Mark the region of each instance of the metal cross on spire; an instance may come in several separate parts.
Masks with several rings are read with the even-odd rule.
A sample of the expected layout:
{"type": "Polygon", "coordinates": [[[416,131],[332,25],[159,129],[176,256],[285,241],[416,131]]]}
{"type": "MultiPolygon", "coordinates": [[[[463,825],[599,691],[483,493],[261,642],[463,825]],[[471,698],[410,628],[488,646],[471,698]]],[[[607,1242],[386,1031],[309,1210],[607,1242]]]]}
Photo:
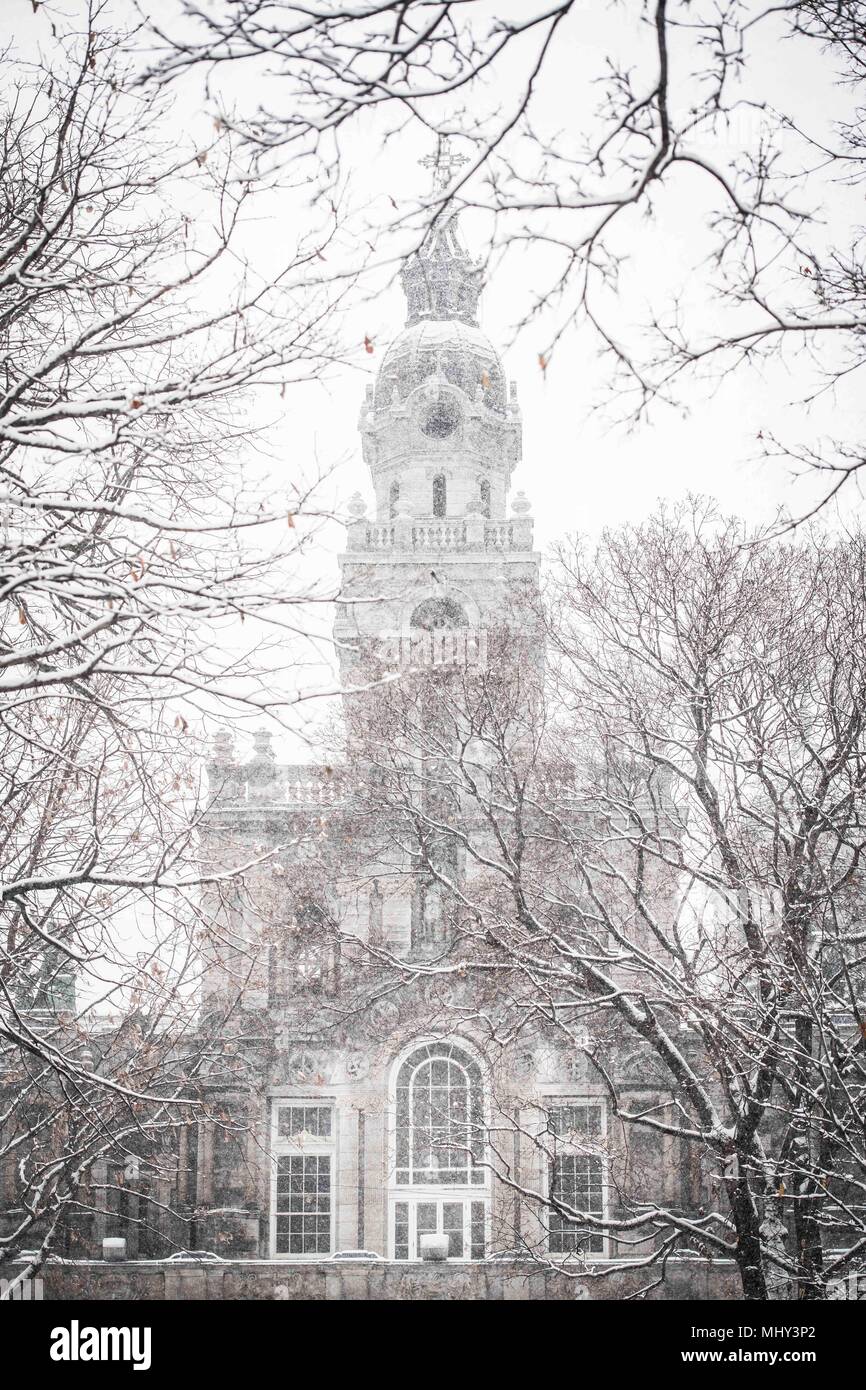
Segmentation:
{"type": "Polygon", "coordinates": [[[436,153],[425,156],[419,162],[422,167],[429,168],[433,171],[433,193],[445,191],[448,187],[455,172],[463,165],[469,162],[468,157],[452,152],[449,136],[439,136],[436,153]]]}

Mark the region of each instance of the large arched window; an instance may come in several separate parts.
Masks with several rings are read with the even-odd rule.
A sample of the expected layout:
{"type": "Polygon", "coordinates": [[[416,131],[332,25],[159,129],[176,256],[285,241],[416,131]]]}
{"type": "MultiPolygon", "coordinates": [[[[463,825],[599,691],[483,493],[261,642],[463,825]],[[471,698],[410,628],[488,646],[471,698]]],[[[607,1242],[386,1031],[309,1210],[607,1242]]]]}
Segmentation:
{"type": "Polygon", "coordinates": [[[482,516],[489,519],[491,515],[491,486],[489,480],[484,479],[480,484],[479,495],[479,507],[482,516]]]}
{"type": "Polygon", "coordinates": [[[396,1087],[396,1181],[398,1185],[426,1186],[430,1185],[479,1186],[485,1183],[485,1171],[481,1166],[484,1149],[484,1115],[482,1076],[478,1063],[457,1044],[433,1042],[418,1048],[400,1066],[396,1087]]]}
{"type": "Polygon", "coordinates": [[[400,497],[400,486],[399,481],[394,480],[390,486],[389,495],[390,519],[396,518],[400,497]]]}
{"type": "Polygon", "coordinates": [[[432,489],[432,509],[434,518],[445,518],[447,511],[447,488],[445,474],[438,474],[433,478],[432,489]]]}

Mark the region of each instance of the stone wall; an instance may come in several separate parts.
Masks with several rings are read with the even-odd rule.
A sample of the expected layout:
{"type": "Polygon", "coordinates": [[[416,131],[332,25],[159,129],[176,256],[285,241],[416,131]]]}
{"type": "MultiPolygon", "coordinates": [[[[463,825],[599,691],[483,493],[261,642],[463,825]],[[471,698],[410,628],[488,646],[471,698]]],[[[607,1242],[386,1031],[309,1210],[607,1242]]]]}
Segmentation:
{"type": "MultiPolygon", "coordinates": [[[[49,1262],[41,1272],[45,1300],[343,1300],[527,1300],[531,1301],[588,1300],[622,1300],[653,1281],[655,1272],[624,1271],[602,1280],[582,1280],[532,1265],[497,1262],[446,1265],[327,1261],[308,1263],[241,1261],[221,1263],[138,1261],[107,1264],[101,1261],[49,1262]]],[[[742,1297],[735,1267],[726,1261],[715,1264],[669,1260],[665,1283],[648,1294],[650,1299],[707,1301],[742,1297]]],[[[21,1266],[7,1265],[0,1273],[6,1279],[14,1278],[21,1266]]]]}

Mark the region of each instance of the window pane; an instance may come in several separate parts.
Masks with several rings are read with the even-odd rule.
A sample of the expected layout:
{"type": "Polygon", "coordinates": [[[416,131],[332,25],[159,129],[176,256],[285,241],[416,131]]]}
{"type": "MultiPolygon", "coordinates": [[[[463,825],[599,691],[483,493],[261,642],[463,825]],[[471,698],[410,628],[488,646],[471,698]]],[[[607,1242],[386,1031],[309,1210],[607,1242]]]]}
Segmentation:
{"type": "Polygon", "coordinates": [[[447,1203],[443,1203],[443,1233],[448,1236],[448,1257],[460,1259],[464,1258],[464,1203],[447,1203]]]}
{"type": "Polygon", "coordinates": [[[438,1219],[437,1203],[418,1203],[416,1210],[416,1230],[418,1238],[423,1234],[436,1234],[438,1230],[438,1219]]]}
{"type": "MultiPolygon", "coordinates": [[[[551,1195],[576,1211],[599,1217],[603,1216],[603,1175],[601,1158],[590,1155],[560,1155],[553,1161],[551,1177],[551,1195]]],[[[603,1237],[600,1233],[588,1230],[561,1212],[551,1210],[549,1222],[550,1249],[552,1253],[603,1253],[603,1237]]]]}
{"type": "Polygon", "coordinates": [[[326,1155],[279,1156],[277,1163],[276,1222],[276,1253],[281,1254],[330,1254],[331,1244],[331,1155],[326,1155]]]}
{"type": "Polygon", "coordinates": [[[395,1205],[395,1239],[394,1243],[395,1259],[400,1260],[409,1260],[409,1204],[402,1202],[395,1205]]]}
{"type": "Polygon", "coordinates": [[[484,1259],[485,1254],[485,1203],[474,1201],[471,1204],[471,1259],[476,1260],[484,1259]]]}
{"type": "Polygon", "coordinates": [[[398,1079],[396,1125],[396,1181],[400,1184],[440,1184],[461,1185],[484,1182],[484,1173],[475,1173],[473,1164],[483,1162],[484,1140],[481,1077],[477,1064],[451,1044],[430,1045],[420,1049],[402,1065],[398,1079]]]}
{"type": "Polygon", "coordinates": [[[579,1104],[571,1103],[553,1108],[549,1112],[549,1130],[557,1136],[566,1136],[571,1133],[588,1137],[598,1137],[601,1133],[601,1106],[593,1103],[579,1104]]]}
{"type": "Polygon", "coordinates": [[[330,1106],[295,1104],[279,1106],[278,1131],[281,1138],[294,1138],[305,1135],[318,1138],[330,1139],[332,1134],[332,1111],[330,1106]]]}

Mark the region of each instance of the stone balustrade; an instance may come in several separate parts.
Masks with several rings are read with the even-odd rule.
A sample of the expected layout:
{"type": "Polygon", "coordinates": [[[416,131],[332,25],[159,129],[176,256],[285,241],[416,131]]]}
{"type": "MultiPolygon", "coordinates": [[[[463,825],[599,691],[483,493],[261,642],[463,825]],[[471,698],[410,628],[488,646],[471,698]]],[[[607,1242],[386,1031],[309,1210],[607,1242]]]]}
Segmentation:
{"type": "Polygon", "coordinates": [[[436,520],[416,520],[407,516],[398,517],[386,524],[376,523],[360,518],[349,526],[348,548],[350,552],[388,552],[433,554],[450,553],[527,552],[533,550],[533,518],[523,515],[500,521],[489,521],[477,515],[463,518],[436,520]]]}
{"type": "Polygon", "coordinates": [[[332,807],[340,803],[345,796],[345,784],[341,775],[327,765],[304,764],[300,765],[273,765],[262,767],[254,763],[245,766],[225,769],[224,780],[217,793],[219,802],[253,806],[265,804],[276,805],[283,808],[305,810],[332,807]]]}
{"type": "MultiPolygon", "coordinates": [[[[213,767],[210,773],[218,802],[253,806],[266,804],[292,809],[306,810],[343,805],[353,789],[344,768],[321,764],[280,765],[253,761],[242,765],[213,767]]],[[[483,664],[487,657],[487,633],[472,629],[414,631],[409,635],[386,632],[379,640],[379,657],[383,664],[410,668],[445,666],[453,664],[483,664]]],[[[595,808],[585,789],[568,778],[554,779],[535,780],[526,791],[531,801],[540,807],[592,816],[595,808]]]]}

